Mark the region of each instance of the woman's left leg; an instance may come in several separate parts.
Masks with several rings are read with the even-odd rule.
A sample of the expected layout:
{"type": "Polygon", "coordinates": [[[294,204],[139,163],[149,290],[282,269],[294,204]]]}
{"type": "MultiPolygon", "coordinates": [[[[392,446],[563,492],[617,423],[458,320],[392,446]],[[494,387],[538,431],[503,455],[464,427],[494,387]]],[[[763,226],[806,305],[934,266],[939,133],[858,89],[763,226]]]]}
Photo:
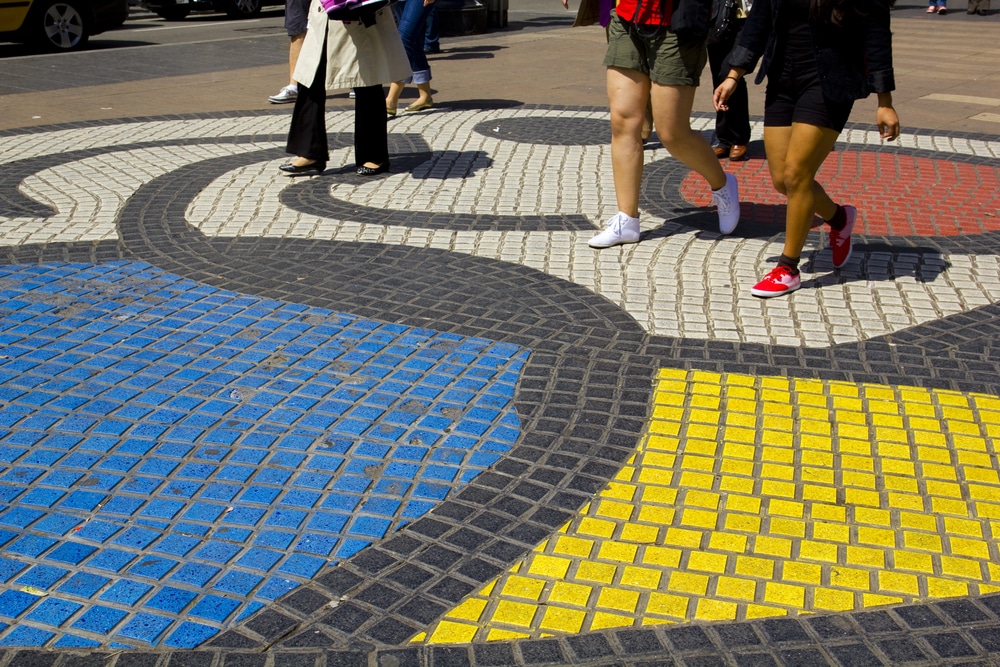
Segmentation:
{"type": "Polygon", "coordinates": [[[387,117],[384,111],[384,99],[381,85],[355,87],[355,134],[354,138],[356,167],[359,173],[367,175],[388,171],[389,159],[387,143],[387,117]]]}
{"type": "Polygon", "coordinates": [[[820,184],[815,181],[815,175],[833,148],[839,135],[836,130],[802,123],[793,123],[784,162],[783,181],[788,200],[786,218],[786,234],[784,254],[789,257],[799,258],[815,214],[827,221],[837,213],[837,206],[830,198],[820,184]]]}
{"type": "Polygon", "coordinates": [[[797,290],[801,283],[798,268],[799,259],[816,213],[826,220],[830,220],[841,211],[815,179],[815,175],[835,144],[839,134],[837,130],[793,121],[792,126],[765,127],[764,138],[769,169],[776,190],[787,196],[785,240],[783,251],[777,266],[750,290],[753,295],[764,298],[778,296],[797,290]]]}

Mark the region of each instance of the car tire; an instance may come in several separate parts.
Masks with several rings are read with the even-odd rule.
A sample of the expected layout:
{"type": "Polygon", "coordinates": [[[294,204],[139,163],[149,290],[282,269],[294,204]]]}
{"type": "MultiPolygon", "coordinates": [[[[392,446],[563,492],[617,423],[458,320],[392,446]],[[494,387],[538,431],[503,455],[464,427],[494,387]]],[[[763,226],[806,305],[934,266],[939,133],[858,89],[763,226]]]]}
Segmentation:
{"type": "Polygon", "coordinates": [[[233,19],[252,18],[258,16],[261,12],[262,4],[262,0],[227,0],[226,5],[226,13],[229,18],[233,19]]]}
{"type": "Polygon", "coordinates": [[[172,7],[164,7],[156,10],[156,14],[168,21],[180,21],[187,17],[190,12],[190,8],[185,6],[176,6],[172,7]]]}
{"type": "Polygon", "coordinates": [[[41,3],[34,17],[37,44],[48,51],[73,51],[85,47],[90,35],[90,16],[75,2],[68,0],[47,0],[41,3]]]}

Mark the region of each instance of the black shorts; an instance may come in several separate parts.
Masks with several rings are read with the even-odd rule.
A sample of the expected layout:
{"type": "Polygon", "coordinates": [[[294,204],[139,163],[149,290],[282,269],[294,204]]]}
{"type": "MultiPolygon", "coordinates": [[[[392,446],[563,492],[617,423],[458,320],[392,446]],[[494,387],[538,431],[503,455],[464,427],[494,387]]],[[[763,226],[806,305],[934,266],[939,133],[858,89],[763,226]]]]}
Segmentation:
{"type": "Polygon", "coordinates": [[[310,0],[285,0],[285,11],[284,24],[288,35],[291,36],[301,35],[307,32],[307,28],[308,12],[310,4],[310,0]]]}
{"type": "Polygon", "coordinates": [[[811,57],[804,62],[800,60],[782,67],[780,77],[772,78],[770,74],[765,95],[764,126],[788,127],[794,122],[832,129],[838,132],[842,131],[852,111],[853,102],[843,102],[832,100],[824,95],[816,67],[811,57]]]}

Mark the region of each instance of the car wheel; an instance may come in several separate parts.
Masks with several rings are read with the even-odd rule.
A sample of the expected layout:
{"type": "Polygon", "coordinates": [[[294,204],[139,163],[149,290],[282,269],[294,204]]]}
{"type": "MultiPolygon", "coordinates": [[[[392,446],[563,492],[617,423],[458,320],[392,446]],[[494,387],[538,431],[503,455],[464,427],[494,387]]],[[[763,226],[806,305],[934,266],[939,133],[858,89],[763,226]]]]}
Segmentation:
{"type": "Polygon", "coordinates": [[[47,50],[54,51],[68,51],[83,48],[87,43],[89,36],[89,20],[75,3],[64,0],[49,0],[42,4],[41,10],[36,15],[37,35],[41,46],[47,50]]]}
{"type": "Polygon", "coordinates": [[[226,14],[231,18],[235,19],[256,17],[260,14],[262,6],[262,0],[227,0],[226,14]]]}
{"type": "Polygon", "coordinates": [[[190,8],[185,6],[176,6],[172,7],[166,7],[158,9],[156,12],[160,17],[168,21],[177,21],[182,20],[187,17],[190,11],[190,8]]]}

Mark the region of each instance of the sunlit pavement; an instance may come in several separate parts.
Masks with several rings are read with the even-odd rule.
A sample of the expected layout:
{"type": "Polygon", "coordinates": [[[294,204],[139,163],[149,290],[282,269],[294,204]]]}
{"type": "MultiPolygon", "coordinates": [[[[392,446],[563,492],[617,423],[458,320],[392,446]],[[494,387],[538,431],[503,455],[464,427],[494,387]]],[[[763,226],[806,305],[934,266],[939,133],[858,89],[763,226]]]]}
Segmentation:
{"type": "MultiPolygon", "coordinates": [[[[869,124],[852,123],[820,175],[832,196],[861,210],[851,262],[834,271],[823,227],[808,237],[802,289],[785,299],[754,300],[748,288],[780,254],[784,203],[771,190],[755,122],[750,161],[724,164],[739,179],[745,200],[740,227],[721,237],[706,188],[654,141],[647,146],[641,243],[596,252],[585,243],[614,211],[606,109],[576,105],[442,105],[390,122],[391,172],[365,179],[352,171],[353,111],[333,108],[328,116],[333,165],[323,176],[292,181],[280,175],[288,109],[96,120],[0,134],[0,210],[4,259],[0,279],[0,496],[0,641],[3,667],[106,665],[110,667],[580,664],[607,665],[995,664],[1000,650],[1000,463],[1000,358],[996,346],[1000,292],[1000,140],[989,133],[907,128],[897,145],[882,144],[869,124]]],[[[911,47],[896,29],[902,81],[911,47]]],[[[693,126],[710,134],[713,117],[697,112],[693,126]]]]}

